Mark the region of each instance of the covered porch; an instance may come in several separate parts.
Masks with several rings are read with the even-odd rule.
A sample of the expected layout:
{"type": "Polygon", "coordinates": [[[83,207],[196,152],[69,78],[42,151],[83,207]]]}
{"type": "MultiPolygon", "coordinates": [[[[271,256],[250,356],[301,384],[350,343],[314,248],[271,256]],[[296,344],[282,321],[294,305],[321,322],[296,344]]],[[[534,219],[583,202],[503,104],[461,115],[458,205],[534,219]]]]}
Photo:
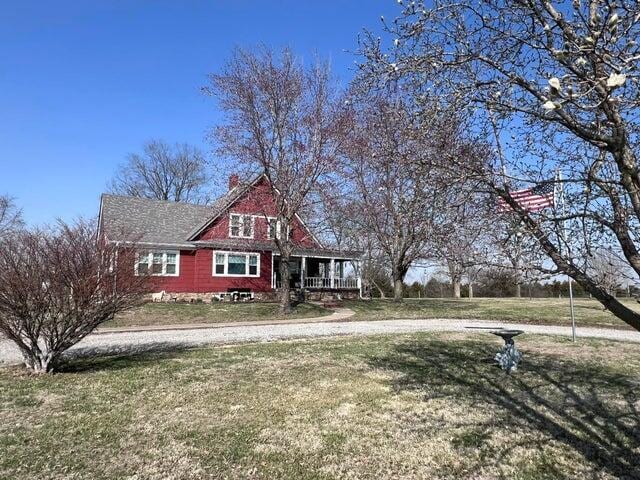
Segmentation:
{"type": "MultiPolygon", "coordinates": [[[[290,288],[310,290],[361,290],[360,263],[358,259],[338,257],[325,257],[303,255],[292,257],[290,261],[290,288]]],[[[272,288],[276,289],[281,288],[280,269],[280,256],[274,253],[272,269],[272,288]]]]}

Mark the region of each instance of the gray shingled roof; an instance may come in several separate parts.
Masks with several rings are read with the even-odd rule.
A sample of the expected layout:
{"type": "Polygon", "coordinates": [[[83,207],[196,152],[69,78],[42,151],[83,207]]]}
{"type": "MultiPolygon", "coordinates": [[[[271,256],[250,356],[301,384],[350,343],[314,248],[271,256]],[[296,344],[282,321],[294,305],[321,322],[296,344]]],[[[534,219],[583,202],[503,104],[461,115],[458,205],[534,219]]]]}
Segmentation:
{"type": "Polygon", "coordinates": [[[101,207],[101,226],[102,230],[110,240],[133,240],[137,241],[164,244],[181,244],[188,243],[189,234],[195,229],[209,220],[228,201],[231,191],[218,199],[214,204],[207,206],[142,198],[106,194],[102,194],[101,207]]]}
{"type": "Polygon", "coordinates": [[[191,237],[216,218],[237,198],[243,195],[259,177],[251,182],[241,184],[230,190],[214,201],[211,205],[205,206],[186,203],[108,194],[103,194],[101,199],[100,226],[102,230],[110,240],[132,240],[160,244],[188,244],[191,237]]]}

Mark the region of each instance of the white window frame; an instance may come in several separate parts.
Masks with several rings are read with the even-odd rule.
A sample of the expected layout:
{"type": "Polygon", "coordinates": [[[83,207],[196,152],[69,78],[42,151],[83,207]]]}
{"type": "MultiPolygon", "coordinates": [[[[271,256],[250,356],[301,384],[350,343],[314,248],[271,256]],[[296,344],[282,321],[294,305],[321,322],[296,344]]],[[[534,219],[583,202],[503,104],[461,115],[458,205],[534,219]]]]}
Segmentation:
{"type": "MultiPolygon", "coordinates": [[[[179,277],[180,267],[180,250],[149,250],[146,251],[148,270],[148,275],[152,276],[179,277]],[[153,257],[154,254],[162,254],[162,273],[152,273],[153,257]],[[176,261],[176,269],[175,273],[166,273],[167,261],[167,255],[171,254],[175,255],[176,261]]],[[[136,254],[136,260],[134,268],[135,274],[136,276],[140,275],[138,271],[138,265],[140,262],[141,255],[138,251],[136,254]]]]}
{"type": "MultiPolygon", "coordinates": [[[[266,217],[267,219],[267,226],[266,231],[267,239],[269,240],[280,239],[281,237],[281,222],[275,217],[266,217]],[[272,220],[276,220],[276,236],[274,237],[270,236],[270,230],[269,225],[272,220]]],[[[291,224],[290,226],[289,224],[289,237],[291,236],[292,228],[291,224]]]]}
{"type": "Polygon", "coordinates": [[[238,238],[253,239],[255,235],[255,217],[254,215],[238,213],[229,213],[229,238],[238,238]],[[232,235],[232,217],[240,217],[239,226],[239,235],[232,235]],[[244,236],[245,219],[249,218],[251,223],[251,236],[244,236]]]}
{"type": "Polygon", "coordinates": [[[266,217],[267,219],[267,239],[270,240],[278,239],[280,238],[281,226],[281,222],[275,217],[266,217]],[[275,236],[271,236],[270,233],[270,225],[272,221],[276,221],[276,227],[275,236]]]}
{"type": "Polygon", "coordinates": [[[219,277],[241,277],[260,278],[260,271],[261,257],[259,253],[253,252],[243,252],[221,251],[213,251],[212,262],[212,275],[219,277]],[[245,265],[247,274],[228,274],[228,259],[229,255],[234,255],[245,256],[245,265]],[[224,255],[224,273],[216,273],[216,258],[217,254],[224,255]],[[257,256],[256,275],[249,274],[249,260],[250,256],[257,256]]]}

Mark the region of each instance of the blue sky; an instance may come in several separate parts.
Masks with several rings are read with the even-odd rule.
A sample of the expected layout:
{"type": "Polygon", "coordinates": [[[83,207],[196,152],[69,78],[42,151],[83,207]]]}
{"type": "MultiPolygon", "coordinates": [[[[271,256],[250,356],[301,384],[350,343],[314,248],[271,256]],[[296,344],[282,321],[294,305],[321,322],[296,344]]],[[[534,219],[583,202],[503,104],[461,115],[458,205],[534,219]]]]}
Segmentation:
{"type": "Polygon", "coordinates": [[[28,223],[37,224],[97,214],[99,197],[116,168],[129,152],[139,151],[143,142],[152,138],[195,144],[208,151],[205,134],[219,117],[212,100],[199,93],[208,73],[218,71],[235,45],[251,47],[261,42],[276,48],[288,46],[305,59],[316,53],[331,60],[334,71],[345,84],[351,78],[358,33],[364,28],[379,30],[381,14],[392,18],[398,11],[396,0],[238,1],[37,1],[22,0],[18,2],[5,0],[2,4],[0,28],[0,192],[15,197],[28,223]]]}

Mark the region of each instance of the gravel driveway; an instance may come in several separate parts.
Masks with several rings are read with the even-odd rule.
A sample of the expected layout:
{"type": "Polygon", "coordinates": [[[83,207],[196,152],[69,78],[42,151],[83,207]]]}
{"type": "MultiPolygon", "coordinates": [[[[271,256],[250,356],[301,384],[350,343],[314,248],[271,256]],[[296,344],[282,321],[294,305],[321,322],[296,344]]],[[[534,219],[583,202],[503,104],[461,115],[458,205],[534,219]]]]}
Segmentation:
{"type": "MultiPolygon", "coordinates": [[[[208,344],[228,344],[244,342],[269,341],[284,339],[321,337],[343,335],[360,335],[404,333],[423,331],[469,331],[467,327],[517,328],[529,333],[570,336],[572,331],[567,327],[528,325],[478,320],[426,319],[402,320],[338,322],[326,322],[295,324],[240,326],[230,326],[218,328],[146,331],[95,334],[88,337],[69,351],[77,355],[104,354],[150,351],[208,344]]],[[[616,340],[640,342],[640,332],[621,330],[589,328],[578,328],[577,333],[579,337],[593,337],[616,340]]],[[[19,352],[7,340],[0,340],[0,363],[9,364],[21,362],[19,352]]]]}

